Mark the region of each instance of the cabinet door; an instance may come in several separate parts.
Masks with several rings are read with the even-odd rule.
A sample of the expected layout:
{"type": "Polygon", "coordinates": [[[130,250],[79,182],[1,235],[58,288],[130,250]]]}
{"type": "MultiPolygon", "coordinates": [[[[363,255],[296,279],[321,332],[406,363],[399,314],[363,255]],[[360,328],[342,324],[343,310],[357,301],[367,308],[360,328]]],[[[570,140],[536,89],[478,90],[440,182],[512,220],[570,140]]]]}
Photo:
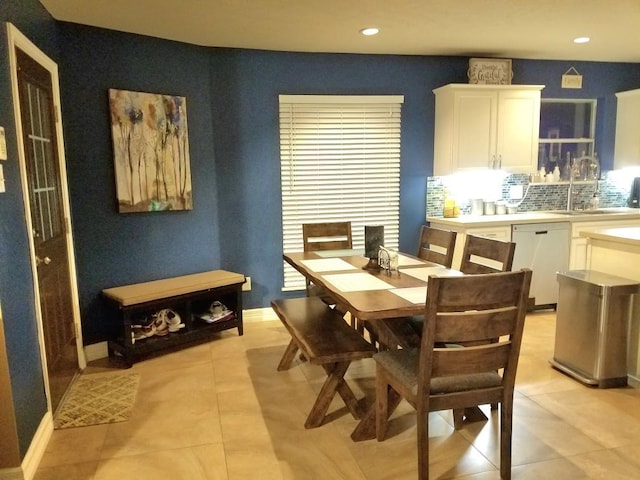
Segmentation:
{"type": "Polygon", "coordinates": [[[537,160],[540,116],[540,91],[522,90],[507,90],[499,93],[498,100],[497,138],[496,153],[499,157],[501,168],[513,173],[531,173],[537,171],[537,160]]]}
{"type": "Polygon", "coordinates": [[[477,168],[487,168],[491,166],[490,161],[495,154],[496,142],[496,125],[498,110],[498,96],[496,91],[460,91],[455,93],[454,110],[453,141],[453,168],[457,170],[477,168]]]}
{"type": "MultiPolygon", "coordinates": [[[[463,250],[466,240],[466,235],[474,235],[505,241],[511,241],[511,225],[506,226],[502,226],[478,228],[470,228],[458,232],[454,249],[454,255],[452,265],[454,269],[459,269],[461,264],[463,250]]],[[[451,227],[434,225],[435,228],[448,229],[451,227]]]]}
{"type": "Polygon", "coordinates": [[[450,84],[434,90],[436,97],[434,143],[434,175],[446,175],[460,171],[482,168],[499,168],[498,163],[493,163],[501,157],[501,167],[513,173],[530,173],[537,170],[537,161],[541,86],[524,85],[512,86],[497,86],[450,84]]]}
{"type": "Polygon", "coordinates": [[[629,166],[636,166],[640,165],[640,89],[617,93],[617,106],[614,163],[614,168],[617,169],[629,166]]]}

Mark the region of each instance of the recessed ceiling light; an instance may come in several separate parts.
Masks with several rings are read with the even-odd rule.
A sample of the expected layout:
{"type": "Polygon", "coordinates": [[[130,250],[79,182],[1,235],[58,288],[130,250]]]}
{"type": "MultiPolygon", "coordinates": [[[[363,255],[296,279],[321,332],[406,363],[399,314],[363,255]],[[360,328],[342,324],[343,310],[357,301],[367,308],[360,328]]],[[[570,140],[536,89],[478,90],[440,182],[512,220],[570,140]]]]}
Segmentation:
{"type": "Polygon", "coordinates": [[[368,36],[375,35],[379,33],[379,29],[374,27],[368,27],[370,28],[365,28],[360,31],[361,34],[368,36]]]}
{"type": "Polygon", "coordinates": [[[591,40],[590,39],[589,37],[578,37],[574,39],[573,42],[577,44],[587,43],[591,40]]]}

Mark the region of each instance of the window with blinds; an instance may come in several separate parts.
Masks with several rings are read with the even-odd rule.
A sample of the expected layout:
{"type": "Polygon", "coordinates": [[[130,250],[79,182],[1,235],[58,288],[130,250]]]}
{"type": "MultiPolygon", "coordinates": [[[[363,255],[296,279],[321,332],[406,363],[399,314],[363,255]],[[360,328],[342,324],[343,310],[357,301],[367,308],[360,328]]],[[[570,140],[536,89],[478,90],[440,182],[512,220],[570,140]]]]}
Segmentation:
{"type": "MultiPolygon", "coordinates": [[[[279,95],[283,240],[284,253],[303,251],[302,223],[352,221],[353,248],[364,250],[364,225],[384,225],[385,247],[398,249],[401,124],[401,107],[404,96],[341,96],[279,95]]],[[[284,269],[284,290],[304,289],[304,278],[285,262],[284,269]]]]}

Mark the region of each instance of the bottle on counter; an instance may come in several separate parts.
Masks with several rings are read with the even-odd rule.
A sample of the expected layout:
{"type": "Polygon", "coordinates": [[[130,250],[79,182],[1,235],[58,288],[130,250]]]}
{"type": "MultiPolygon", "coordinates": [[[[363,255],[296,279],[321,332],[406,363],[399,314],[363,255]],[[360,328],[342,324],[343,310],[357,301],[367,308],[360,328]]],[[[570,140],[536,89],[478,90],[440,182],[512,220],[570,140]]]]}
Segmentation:
{"type": "Polygon", "coordinates": [[[455,200],[455,198],[449,195],[447,191],[445,193],[443,205],[443,217],[448,218],[454,218],[459,216],[460,209],[455,200]]]}
{"type": "Polygon", "coordinates": [[[553,171],[553,181],[555,182],[559,182],[560,180],[560,170],[558,166],[555,166],[554,170],[553,171]]]}

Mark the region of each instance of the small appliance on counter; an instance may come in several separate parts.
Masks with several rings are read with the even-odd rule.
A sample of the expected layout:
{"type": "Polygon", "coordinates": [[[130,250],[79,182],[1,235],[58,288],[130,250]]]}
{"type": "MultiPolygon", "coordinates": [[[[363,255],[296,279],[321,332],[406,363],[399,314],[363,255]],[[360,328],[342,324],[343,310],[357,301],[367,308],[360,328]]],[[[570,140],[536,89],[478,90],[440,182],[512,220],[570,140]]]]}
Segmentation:
{"type": "Polygon", "coordinates": [[[628,206],[634,208],[640,208],[640,177],[635,177],[632,183],[630,194],[628,201],[628,206]]]}

